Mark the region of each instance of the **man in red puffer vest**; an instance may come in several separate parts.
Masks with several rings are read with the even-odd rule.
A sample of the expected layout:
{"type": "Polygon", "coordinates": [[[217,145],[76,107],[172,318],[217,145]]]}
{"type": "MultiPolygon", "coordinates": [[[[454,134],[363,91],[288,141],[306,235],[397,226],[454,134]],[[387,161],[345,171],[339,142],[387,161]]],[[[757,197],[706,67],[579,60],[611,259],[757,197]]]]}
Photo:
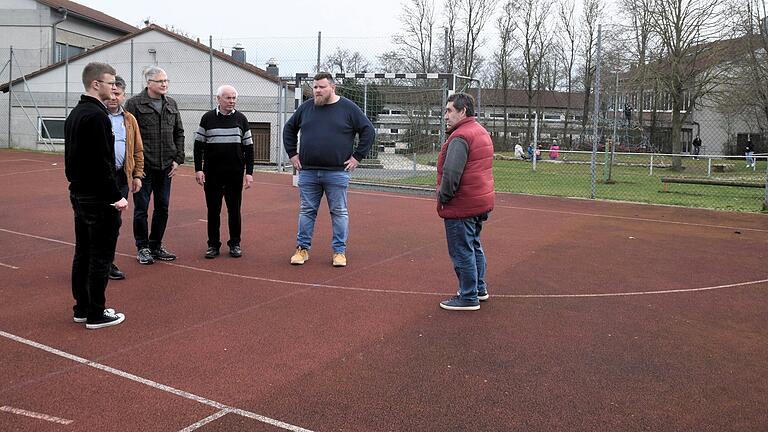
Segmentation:
{"type": "Polygon", "coordinates": [[[493,144],[488,132],[475,120],[474,99],[469,94],[457,93],[449,96],[445,113],[446,126],[450,135],[442,146],[437,161],[437,212],[444,220],[449,254],[459,281],[457,295],[440,303],[441,308],[449,310],[479,310],[481,301],[487,300],[489,296],[485,280],[486,260],[480,241],[482,227],[494,205],[493,158],[493,144]]]}

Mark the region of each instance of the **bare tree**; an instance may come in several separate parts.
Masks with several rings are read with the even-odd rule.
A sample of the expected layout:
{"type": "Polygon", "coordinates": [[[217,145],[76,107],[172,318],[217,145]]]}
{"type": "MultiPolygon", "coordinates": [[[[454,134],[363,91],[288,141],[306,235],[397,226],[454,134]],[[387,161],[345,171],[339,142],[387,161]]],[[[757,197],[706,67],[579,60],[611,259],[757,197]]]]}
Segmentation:
{"type": "Polygon", "coordinates": [[[647,8],[643,7],[642,0],[621,0],[619,6],[624,15],[628,18],[634,42],[631,50],[625,51],[627,58],[633,59],[637,66],[636,69],[637,73],[632,76],[634,82],[630,83],[631,87],[640,89],[637,96],[638,102],[635,107],[637,111],[638,119],[641,127],[644,125],[645,95],[648,86],[647,79],[645,72],[645,66],[648,62],[649,51],[653,49],[653,44],[650,17],[650,12],[647,8]]]}
{"type": "Polygon", "coordinates": [[[528,102],[527,110],[528,116],[526,135],[526,141],[530,143],[532,132],[532,115],[534,108],[533,101],[540,88],[540,70],[542,61],[546,53],[543,30],[549,10],[550,3],[545,0],[522,0],[519,6],[519,14],[516,18],[516,26],[521,36],[515,41],[522,55],[522,63],[525,74],[525,89],[528,102]]]}
{"type": "Polygon", "coordinates": [[[483,29],[490,20],[494,12],[497,0],[461,0],[460,5],[463,16],[461,21],[464,28],[464,43],[462,51],[462,62],[461,75],[473,77],[480,66],[478,52],[484,42],[482,35],[483,29]]]}
{"type": "Polygon", "coordinates": [[[402,26],[402,33],[395,34],[392,41],[398,46],[398,50],[410,70],[418,72],[433,72],[435,68],[435,56],[433,55],[435,30],[434,4],[432,0],[409,0],[404,3],[400,19],[402,26]]]}
{"type": "MultiPolygon", "coordinates": [[[[579,34],[575,27],[575,5],[573,0],[562,0],[558,6],[558,11],[559,23],[558,27],[560,38],[559,42],[555,46],[563,62],[565,81],[565,88],[567,92],[567,96],[564,125],[563,130],[563,138],[569,137],[569,133],[570,109],[572,101],[572,93],[574,90],[574,73],[576,58],[576,53],[579,42],[579,34]]],[[[573,147],[570,138],[568,144],[569,148],[573,147]]]]}
{"type": "Polygon", "coordinates": [[[353,53],[348,50],[337,47],[334,53],[326,57],[323,69],[329,72],[350,73],[360,73],[368,71],[370,67],[370,64],[364,56],[357,51],[353,53]]]}
{"type": "Polygon", "coordinates": [[[583,80],[584,102],[582,116],[580,138],[580,142],[584,143],[584,137],[586,134],[586,127],[589,116],[590,104],[590,99],[595,70],[595,66],[593,62],[597,41],[597,25],[602,16],[604,7],[601,0],[584,0],[581,26],[583,30],[581,52],[583,60],[583,80]]]}
{"type": "Polygon", "coordinates": [[[504,5],[500,14],[496,21],[496,26],[500,37],[498,50],[494,53],[493,62],[497,71],[498,85],[502,92],[503,132],[501,148],[505,150],[509,148],[508,143],[509,126],[508,111],[509,91],[512,71],[514,67],[512,58],[513,48],[513,38],[516,27],[515,14],[517,8],[517,4],[510,0],[508,0],[504,5]]]}
{"type": "MultiPolygon", "coordinates": [[[[724,46],[707,42],[719,39],[724,24],[719,19],[718,14],[724,12],[720,7],[721,0],[642,0],[644,6],[649,12],[651,28],[658,37],[664,51],[664,61],[650,70],[660,77],[660,81],[671,102],[672,118],[671,133],[672,153],[677,155],[682,152],[681,130],[683,122],[697,100],[712,90],[716,86],[717,78],[726,70],[721,67],[712,67],[707,60],[719,57],[719,52],[724,46]]],[[[673,169],[682,170],[682,162],[680,156],[674,156],[672,163],[673,169]]]]}

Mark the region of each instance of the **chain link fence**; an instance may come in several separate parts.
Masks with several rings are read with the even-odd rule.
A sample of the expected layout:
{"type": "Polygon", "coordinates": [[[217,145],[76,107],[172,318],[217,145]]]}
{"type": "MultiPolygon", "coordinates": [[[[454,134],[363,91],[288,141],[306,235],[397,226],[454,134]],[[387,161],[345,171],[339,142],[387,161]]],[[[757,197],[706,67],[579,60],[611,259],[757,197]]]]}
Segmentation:
{"type": "MultiPolygon", "coordinates": [[[[674,155],[668,112],[641,124],[636,116],[624,116],[622,99],[609,97],[616,92],[614,88],[597,88],[604,99],[594,131],[591,110],[584,119],[581,108],[582,99],[573,106],[538,106],[532,111],[518,101],[504,108],[490,89],[481,88],[475,80],[440,73],[430,78],[368,77],[379,71],[374,60],[366,63],[365,73],[351,74],[343,68],[352,66],[345,55],[357,52],[353,43],[346,54],[338,47],[322,50],[341,56],[318,56],[321,68],[339,74],[337,92],[359,104],[374,124],[378,136],[370,155],[353,174],[353,181],[362,184],[431,189],[436,185],[436,158],[446,133],[443,112],[448,94],[464,90],[477,98],[478,120],[491,132],[495,145],[494,177],[497,190],[502,192],[629,201],[760,212],[768,204],[767,173],[768,139],[758,131],[734,129],[732,119],[709,110],[689,114],[680,135],[681,151],[674,155]],[[744,155],[748,139],[755,154],[754,163],[744,155]],[[693,147],[696,135],[701,138],[701,146],[693,147]],[[514,153],[515,145],[521,146],[522,155],[514,153]]],[[[214,107],[217,86],[231,83],[239,92],[237,108],[249,118],[255,142],[255,159],[260,170],[287,171],[290,165],[282,147],[282,127],[299,102],[311,96],[311,78],[318,65],[317,40],[257,40],[257,48],[244,48],[236,40],[200,41],[156,31],[143,31],[125,42],[93,50],[63,64],[29,74],[30,66],[9,62],[0,66],[2,80],[22,77],[0,103],[1,147],[63,151],[63,121],[82,93],[80,74],[86,63],[97,60],[112,64],[126,81],[128,98],[144,89],[143,68],[154,64],[165,69],[171,82],[169,94],[177,101],[185,129],[187,153],[191,158],[193,135],[204,112],[214,107]]],[[[364,52],[366,58],[375,58],[376,53],[364,52]]]]}

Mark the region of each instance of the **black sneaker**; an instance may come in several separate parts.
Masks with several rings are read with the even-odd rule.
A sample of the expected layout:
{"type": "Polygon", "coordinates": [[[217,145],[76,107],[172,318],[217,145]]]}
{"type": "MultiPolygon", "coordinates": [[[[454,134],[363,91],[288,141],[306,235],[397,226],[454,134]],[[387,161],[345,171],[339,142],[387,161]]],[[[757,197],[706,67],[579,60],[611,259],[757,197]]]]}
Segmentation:
{"type": "Polygon", "coordinates": [[[240,258],[242,255],[241,247],[239,245],[235,246],[231,246],[229,252],[230,256],[236,258],[240,258]]]}
{"type": "Polygon", "coordinates": [[[137,261],[141,264],[145,265],[149,265],[154,263],[154,259],[151,252],[149,248],[142,248],[138,250],[137,257],[137,261]]]}
{"type": "MultiPolygon", "coordinates": [[[[73,316],[73,321],[76,323],[83,323],[87,322],[87,316],[85,313],[81,313],[75,312],[73,316]]],[[[111,308],[108,308],[104,311],[108,311],[113,314],[115,313],[115,310],[111,308]]]]}
{"type": "Polygon", "coordinates": [[[90,319],[86,321],[86,329],[98,329],[111,326],[117,325],[121,323],[125,320],[125,315],[121,313],[117,313],[111,309],[105,309],[103,315],[99,318],[94,320],[90,320],[90,319]]]}
{"type": "Polygon", "coordinates": [[[485,301],[489,299],[489,295],[487,291],[483,292],[478,292],[478,300],[481,301],[485,301]]]}
{"type": "Polygon", "coordinates": [[[152,257],[155,259],[165,261],[172,261],[176,259],[176,255],[172,253],[167,250],[162,246],[151,251],[152,257]]]}
{"type": "Polygon", "coordinates": [[[473,302],[462,300],[458,295],[451,298],[452,299],[445,300],[440,303],[440,307],[447,310],[464,310],[471,311],[480,309],[479,301],[473,302]]]}
{"type": "Polygon", "coordinates": [[[220,255],[220,251],[219,248],[212,247],[208,247],[204,255],[206,259],[212,259],[220,255]]]}
{"type": "Polygon", "coordinates": [[[116,265],[112,264],[110,268],[108,277],[112,280],[120,280],[125,279],[125,275],[116,265]]]}

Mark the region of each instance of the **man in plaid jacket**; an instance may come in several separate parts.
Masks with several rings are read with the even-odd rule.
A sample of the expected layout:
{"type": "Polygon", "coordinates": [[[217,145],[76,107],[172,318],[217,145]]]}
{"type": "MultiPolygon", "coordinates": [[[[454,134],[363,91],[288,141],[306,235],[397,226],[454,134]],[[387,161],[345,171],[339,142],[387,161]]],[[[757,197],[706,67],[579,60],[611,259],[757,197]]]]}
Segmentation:
{"type": "Polygon", "coordinates": [[[167,223],[170,197],[171,181],[180,165],[184,163],[184,132],[180,113],[175,101],[166,95],[169,81],[163,69],[153,66],[144,70],[147,86],[141,93],[133,97],[126,103],[125,110],[134,115],[138,123],[144,147],[144,169],[145,175],[142,188],[134,194],[134,212],[133,231],[138,252],[137,259],[140,264],[151,264],[157,259],[167,261],[176,260],[176,255],[164,248],[162,242],[167,223]],[[154,192],[154,206],[150,233],[148,227],[148,213],[149,201],[154,192]]]}

